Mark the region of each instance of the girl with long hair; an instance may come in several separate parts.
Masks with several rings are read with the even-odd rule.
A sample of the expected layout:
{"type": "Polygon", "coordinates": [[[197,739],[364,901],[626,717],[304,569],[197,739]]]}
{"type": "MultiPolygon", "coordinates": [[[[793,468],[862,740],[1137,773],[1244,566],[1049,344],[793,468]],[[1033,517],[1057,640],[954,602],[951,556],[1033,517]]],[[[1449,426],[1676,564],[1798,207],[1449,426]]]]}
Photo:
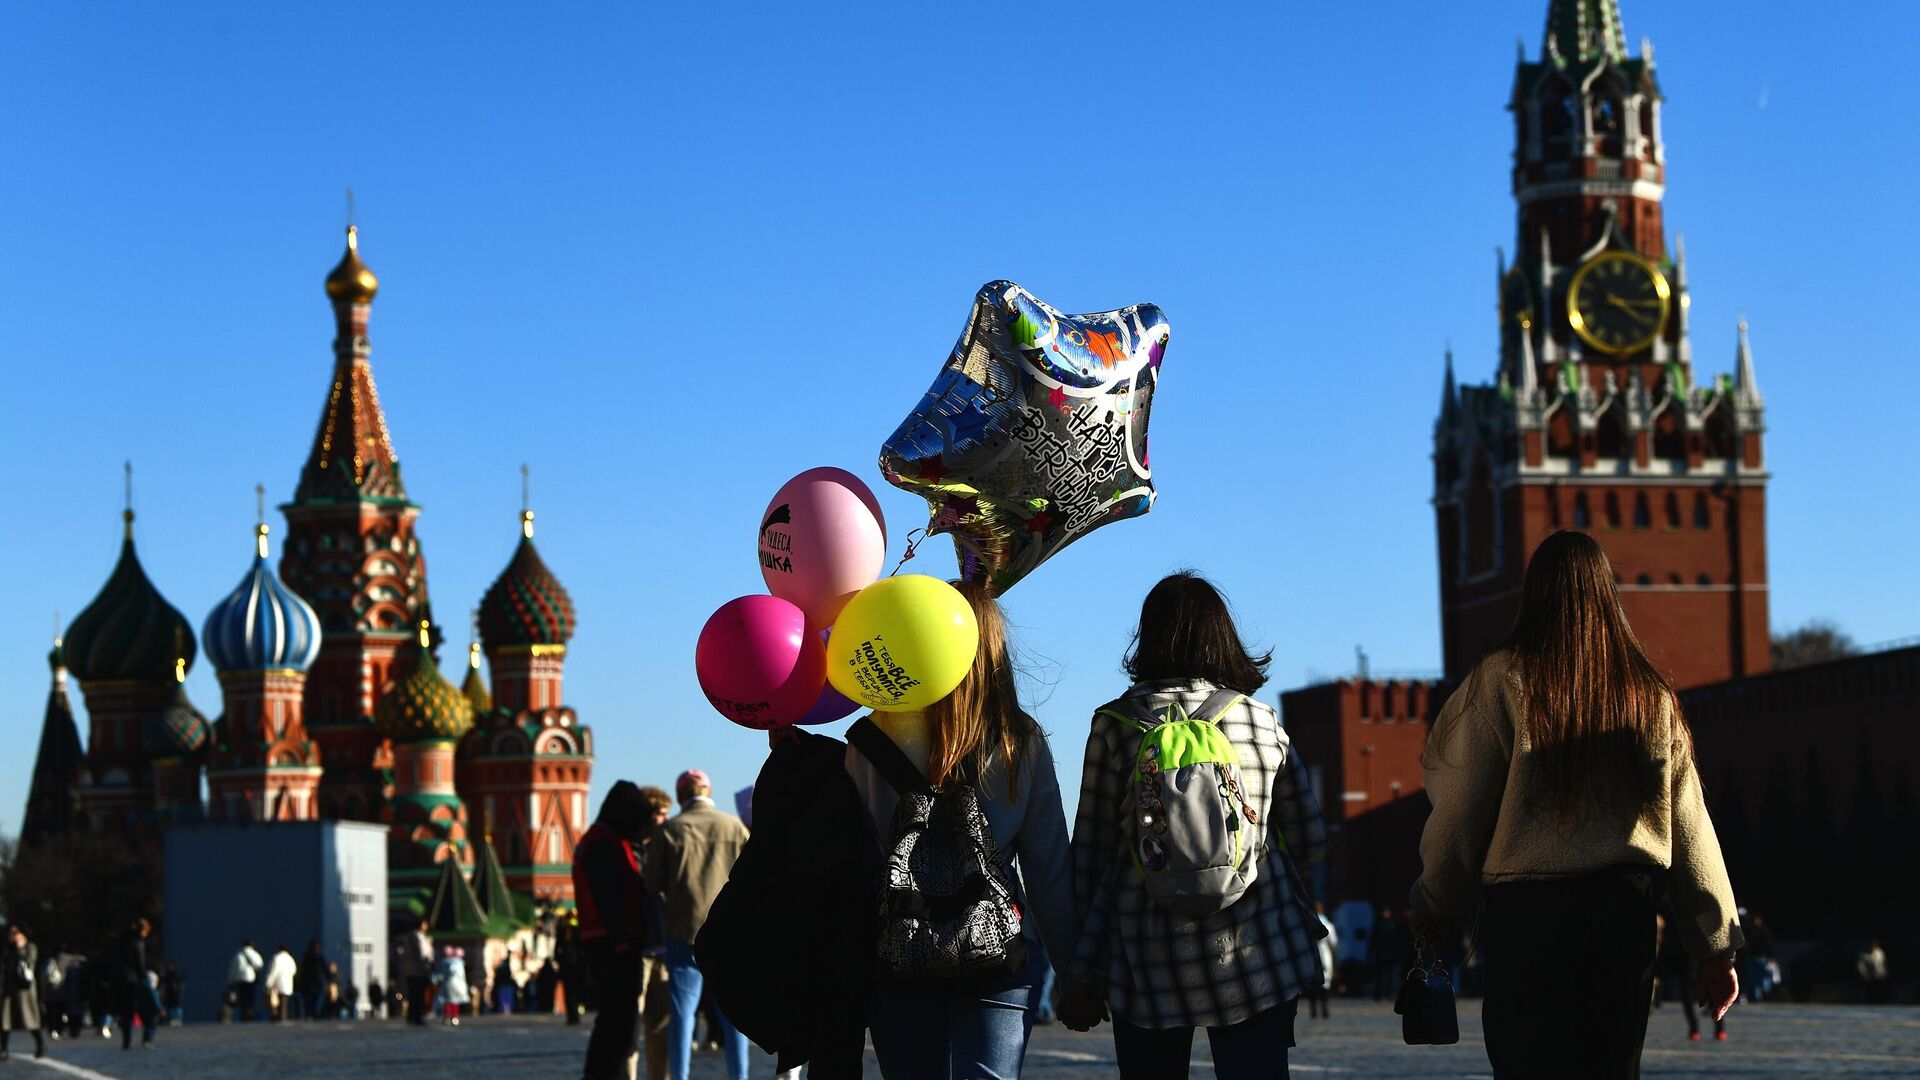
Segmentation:
{"type": "Polygon", "coordinates": [[[1694,763],[1691,737],[1668,680],[1648,659],[1620,607],[1613,568],[1597,541],[1580,531],[1562,530],[1544,540],[1526,568],[1519,615],[1509,636],[1477,666],[1436,717],[1421,761],[1432,810],[1421,841],[1422,873],[1411,894],[1422,947],[1439,939],[1447,924],[1481,910],[1476,945],[1485,958],[1484,1032],[1489,1057],[1497,1077],[1637,1077],[1655,960],[1656,908],[1663,890],[1679,916],[1671,927],[1696,963],[1695,995],[1719,1020],[1738,994],[1731,960],[1742,942],[1735,902],[1694,763]]]}
{"type": "Polygon", "coordinates": [[[1252,697],[1265,683],[1270,654],[1254,654],[1244,645],[1224,599],[1206,579],[1185,571],[1163,579],[1148,593],[1124,666],[1133,685],[1092,717],[1073,841],[1073,865],[1081,933],[1059,1009],[1063,1023],[1080,1028],[1111,1013],[1120,1076],[1125,1080],[1187,1077],[1195,1028],[1207,1029],[1215,1075],[1227,1079],[1285,1077],[1299,994],[1322,982],[1317,941],[1324,932],[1296,866],[1324,861],[1327,835],[1304,768],[1271,706],[1252,697]],[[1233,848],[1244,892],[1178,898],[1152,893],[1147,874],[1166,844],[1196,833],[1217,782],[1231,831],[1250,840],[1233,848]],[[1152,780],[1160,758],[1146,749],[1151,727],[1180,718],[1213,725],[1231,748],[1232,767],[1194,787],[1202,797],[1187,821],[1169,821],[1152,780]]]}
{"type": "MultiPolygon", "coordinates": [[[[951,694],[922,711],[874,714],[870,720],[935,790],[969,784],[974,790],[1006,879],[1013,882],[1012,865],[1018,863],[1015,905],[1021,914],[1026,964],[993,986],[935,997],[909,997],[882,986],[876,993],[870,1019],[872,1044],[883,1074],[892,1080],[1018,1077],[1048,956],[1071,955],[1075,927],[1066,824],[1052,755],[1042,731],[1020,706],[1003,614],[984,586],[961,582],[957,587],[973,609],[979,628],[979,647],[968,674],[951,694]]],[[[896,791],[865,751],[850,745],[845,763],[883,845],[898,801],[896,791]]]]}

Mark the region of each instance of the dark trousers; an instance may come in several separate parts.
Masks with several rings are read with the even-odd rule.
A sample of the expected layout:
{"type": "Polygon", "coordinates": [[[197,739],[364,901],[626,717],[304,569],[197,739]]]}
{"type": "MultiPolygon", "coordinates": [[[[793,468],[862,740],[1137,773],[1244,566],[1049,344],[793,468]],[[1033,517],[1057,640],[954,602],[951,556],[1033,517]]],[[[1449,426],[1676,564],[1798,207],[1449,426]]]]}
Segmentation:
{"type": "Polygon", "coordinates": [[[406,1019],[409,1024],[421,1025],[425,1024],[426,1000],[428,981],[425,975],[407,975],[406,980],[406,1019]]]}
{"type": "MultiPolygon", "coordinates": [[[[45,1034],[42,1028],[34,1028],[30,1033],[34,1042],[36,1057],[42,1057],[45,1053],[45,1034]]],[[[0,1054],[8,1054],[11,1033],[10,1029],[0,1028],[0,1054]]]]}
{"type": "Polygon", "coordinates": [[[617,952],[612,943],[601,939],[587,943],[587,956],[594,983],[597,1013],[589,1041],[584,1072],[585,1079],[626,1078],[629,1059],[634,1055],[639,1027],[639,1002],[641,986],[641,956],[637,947],[617,952]]]}
{"type": "Polygon", "coordinates": [[[1483,1024],[1488,1056],[1496,1078],[1638,1078],[1652,986],[1656,932],[1651,870],[1617,867],[1605,871],[1559,879],[1498,884],[1487,888],[1479,938],[1485,973],[1483,1024]]]}
{"type": "Polygon", "coordinates": [[[133,1034],[133,1022],[136,1015],[142,1023],[142,1043],[151,1043],[154,1039],[157,1022],[157,1012],[150,1001],[143,1000],[145,994],[139,990],[132,990],[133,1000],[124,1004],[118,1018],[122,1032],[123,1048],[130,1048],[133,1034]]]}
{"type": "MultiPolygon", "coordinates": [[[[1206,1028],[1213,1059],[1213,1075],[1223,1080],[1266,1080],[1289,1077],[1288,1048],[1294,1045],[1294,1025],[1298,1001],[1292,999],[1234,1025],[1206,1028]]],[[[1194,1028],[1190,1026],[1164,1029],[1142,1029],[1115,1018],[1113,1025],[1117,1063],[1121,1080],[1184,1080],[1189,1074],[1194,1028]]]]}

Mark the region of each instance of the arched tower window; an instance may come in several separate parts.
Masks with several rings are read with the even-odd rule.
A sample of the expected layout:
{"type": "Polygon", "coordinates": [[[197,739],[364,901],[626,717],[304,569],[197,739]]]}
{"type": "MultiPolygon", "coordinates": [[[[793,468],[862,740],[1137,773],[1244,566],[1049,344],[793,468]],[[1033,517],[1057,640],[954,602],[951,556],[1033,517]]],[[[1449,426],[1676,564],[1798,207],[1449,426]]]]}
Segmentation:
{"type": "Polygon", "coordinates": [[[1651,516],[1649,502],[1647,495],[1643,492],[1635,495],[1633,525],[1635,529],[1646,529],[1651,527],[1651,516]]]}
{"type": "Polygon", "coordinates": [[[1541,145],[1550,152],[1557,150],[1563,156],[1577,129],[1581,101],[1572,87],[1557,77],[1543,84],[1535,93],[1540,125],[1541,145]]]}
{"type": "Polygon", "coordinates": [[[1604,501],[1605,523],[1607,528],[1616,528],[1620,527],[1621,514],[1618,493],[1613,491],[1608,491],[1605,495],[1604,501]]]}
{"type": "Polygon", "coordinates": [[[1574,502],[1573,521],[1575,527],[1583,529],[1591,528],[1591,514],[1588,495],[1583,491],[1576,494],[1574,502]]]}
{"type": "Polygon", "coordinates": [[[1680,505],[1677,493],[1668,491],[1665,498],[1665,524],[1667,528],[1678,530],[1681,526],[1681,514],[1680,505]]]}
{"type": "Polygon", "coordinates": [[[1696,493],[1693,506],[1693,528],[1702,530],[1710,528],[1710,515],[1707,497],[1704,492],[1696,493]]]}

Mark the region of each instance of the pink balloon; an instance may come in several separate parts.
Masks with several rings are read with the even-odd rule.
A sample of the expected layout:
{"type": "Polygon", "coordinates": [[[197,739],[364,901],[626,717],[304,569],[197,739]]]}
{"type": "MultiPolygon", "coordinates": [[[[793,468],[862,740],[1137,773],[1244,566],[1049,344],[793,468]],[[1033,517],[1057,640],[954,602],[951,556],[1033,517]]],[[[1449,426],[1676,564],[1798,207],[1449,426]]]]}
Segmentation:
{"type": "Polygon", "coordinates": [[[824,467],[806,471],[786,483],[768,505],[759,534],[759,555],[768,591],[799,606],[816,626],[830,626],[853,595],[878,579],[885,566],[886,538],[883,514],[871,490],[854,475],[838,468],[824,467]]]}
{"type": "Polygon", "coordinates": [[[711,704],[726,718],[748,728],[766,729],[790,724],[806,715],[818,701],[825,683],[825,656],[818,633],[810,630],[804,613],[793,604],[773,596],[753,595],[731,600],[712,615],[699,634],[695,659],[698,681],[711,704]]]}

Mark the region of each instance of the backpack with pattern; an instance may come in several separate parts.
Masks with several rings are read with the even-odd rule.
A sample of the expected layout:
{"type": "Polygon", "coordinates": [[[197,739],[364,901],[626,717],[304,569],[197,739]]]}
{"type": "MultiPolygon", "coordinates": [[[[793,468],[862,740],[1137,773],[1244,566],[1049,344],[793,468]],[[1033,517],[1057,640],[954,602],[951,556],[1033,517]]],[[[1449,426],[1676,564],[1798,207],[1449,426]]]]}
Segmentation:
{"type": "Polygon", "coordinates": [[[1242,788],[1236,750],[1219,726],[1219,720],[1245,697],[1232,690],[1215,690],[1192,715],[1177,701],[1156,714],[1135,699],[1122,698],[1099,711],[1138,728],[1142,735],[1130,781],[1132,795],[1126,843],[1150,899],[1175,913],[1197,918],[1217,913],[1237,901],[1255,881],[1264,842],[1262,823],[1242,788]]]}
{"type": "Polygon", "coordinates": [[[867,717],[851,726],[846,736],[898,795],[898,802],[882,844],[885,855],[879,902],[878,967],[883,986],[907,996],[949,996],[995,988],[1023,970],[1027,954],[1021,936],[1022,916],[973,785],[955,781],[935,790],[893,741],[867,717]]]}

